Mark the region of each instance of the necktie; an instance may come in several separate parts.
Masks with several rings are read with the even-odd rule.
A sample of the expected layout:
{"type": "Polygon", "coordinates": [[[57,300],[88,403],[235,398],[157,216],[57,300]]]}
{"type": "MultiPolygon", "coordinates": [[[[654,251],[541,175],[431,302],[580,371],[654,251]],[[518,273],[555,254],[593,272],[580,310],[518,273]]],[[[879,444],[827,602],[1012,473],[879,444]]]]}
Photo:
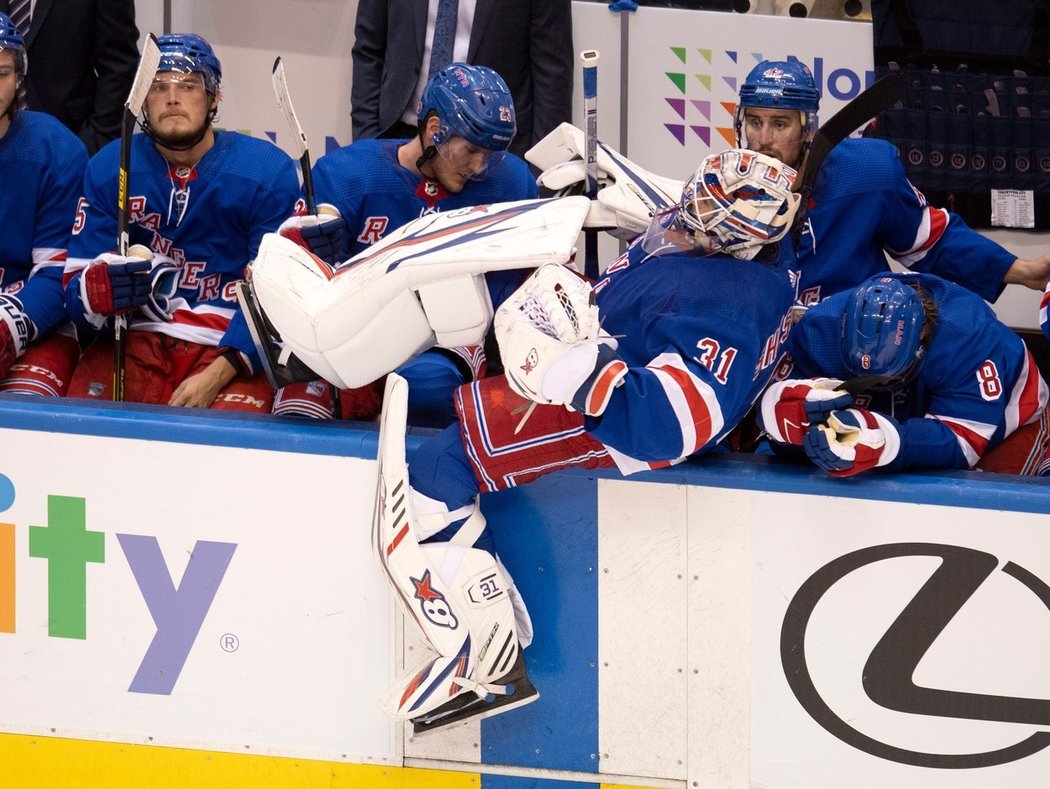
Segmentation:
{"type": "Polygon", "coordinates": [[[31,8],[31,0],[12,0],[10,7],[10,17],[13,23],[25,37],[28,32],[31,20],[30,16],[31,8]]]}
{"type": "Polygon", "coordinates": [[[428,75],[428,79],[433,76],[441,69],[452,62],[453,49],[456,33],[458,10],[458,0],[438,0],[438,5],[428,75]]]}

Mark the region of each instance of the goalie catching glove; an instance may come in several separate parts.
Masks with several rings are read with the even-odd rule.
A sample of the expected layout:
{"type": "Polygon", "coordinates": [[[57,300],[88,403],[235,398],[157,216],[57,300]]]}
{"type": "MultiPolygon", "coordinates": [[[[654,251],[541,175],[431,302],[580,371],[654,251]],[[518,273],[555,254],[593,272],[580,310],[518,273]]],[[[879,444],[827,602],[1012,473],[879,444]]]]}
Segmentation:
{"type": "Polygon", "coordinates": [[[891,463],[898,456],[901,441],[896,422],[890,418],[878,413],[858,408],[830,412],[825,424],[815,425],[806,433],[803,443],[807,456],[816,464],[833,476],[846,477],[891,463]]]}
{"type": "Polygon", "coordinates": [[[306,249],[332,267],[344,261],[349,256],[345,222],[334,205],[323,203],[317,206],[317,214],[296,215],[285,220],[278,228],[278,233],[306,249]]]}
{"type": "Polygon", "coordinates": [[[616,354],[616,340],[601,331],[598,311],[590,286],[578,275],[564,266],[549,264],[538,268],[529,278],[495,313],[494,330],[502,356],[506,378],[513,389],[523,397],[541,404],[563,405],[591,416],[600,416],[607,407],[613,391],[627,374],[627,366],[616,354]]]}
{"type": "Polygon", "coordinates": [[[844,382],[836,379],[818,378],[814,379],[791,379],[774,383],[768,387],[762,397],[759,412],[760,426],[774,442],[803,446],[803,438],[812,425],[824,422],[833,410],[848,408],[853,402],[852,396],[840,388],[844,382]]]}
{"type": "MultiPolygon", "coordinates": [[[[646,230],[653,215],[678,204],[685,182],[654,175],[597,141],[597,157],[599,190],[584,223],[584,227],[603,230],[620,239],[629,240],[646,230]]],[[[539,185],[552,191],[558,196],[583,193],[586,187],[585,136],[583,131],[567,123],[562,123],[524,155],[526,160],[543,171],[537,179],[539,185]]]]}

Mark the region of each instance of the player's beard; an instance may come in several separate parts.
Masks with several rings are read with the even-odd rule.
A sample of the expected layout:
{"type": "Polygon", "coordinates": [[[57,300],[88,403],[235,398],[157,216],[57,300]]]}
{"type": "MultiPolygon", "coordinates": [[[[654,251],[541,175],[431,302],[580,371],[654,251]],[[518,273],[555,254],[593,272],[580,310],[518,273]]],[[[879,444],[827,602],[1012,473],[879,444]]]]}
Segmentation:
{"type": "Polygon", "coordinates": [[[173,150],[184,150],[191,148],[203,139],[210,126],[210,119],[205,119],[197,128],[183,132],[163,133],[155,128],[151,131],[153,138],[158,145],[173,150]]]}

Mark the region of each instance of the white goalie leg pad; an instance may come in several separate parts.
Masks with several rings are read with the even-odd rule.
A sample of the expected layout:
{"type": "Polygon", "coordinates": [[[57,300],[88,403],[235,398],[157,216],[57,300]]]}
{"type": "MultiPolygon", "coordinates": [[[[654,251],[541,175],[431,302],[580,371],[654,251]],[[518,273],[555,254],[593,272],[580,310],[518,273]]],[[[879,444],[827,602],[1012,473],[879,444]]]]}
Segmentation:
{"type": "MultiPolygon", "coordinates": [[[[500,681],[510,670],[517,658],[519,648],[514,607],[509,592],[511,584],[492,555],[485,551],[457,546],[451,543],[419,545],[418,566],[407,560],[409,552],[405,552],[388,568],[391,578],[405,578],[412,587],[416,619],[432,643],[457,643],[450,652],[429,653],[423,662],[393,684],[383,702],[383,708],[390,716],[399,719],[415,718],[427,714],[463,693],[472,692],[480,697],[507,692],[500,681]],[[455,642],[443,636],[433,637],[436,628],[455,637],[455,642]]],[[[403,600],[407,590],[399,588],[403,600]]]]}
{"type": "Polygon", "coordinates": [[[436,343],[449,347],[481,343],[493,312],[482,275],[488,271],[533,267],[569,259],[590,203],[585,197],[500,203],[424,216],[405,225],[334,270],[290,240],[267,233],[252,268],[253,289],[263,312],[291,352],[328,381],[344,388],[365,386],[436,343]]]}
{"type": "MultiPolygon", "coordinates": [[[[416,533],[420,540],[424,540],[437,534],[455,521],[480,515],[475,504],[468,505],[450,511],[443,502],[430,498],[412,488],[411,497],[416,525],[416,533]]],[[[527,648],[533,641],[533,625],[523,598],[516,586],[511,575],[497,555],[496,564],[508,582],[508,590],[514,609],[518,640],[522,649],[527,648]]],[[[467,538],[473,538],[478,531],[477,526],[485,523],[474,520],[458,532],[454,541],[461,545],[467,538]]]]}
{"type": "Polygon", "coordinates": [[[408,392],[407,381],[394,373],[388,377],[380,433],[378,489],[373,528],[375,548],[389,580],[407,613],[414,619],[433,651],[423,662],[393,685],[382,703],[385,711],[394,718],[405,719],[426,715],[464,693],[473,692],[480,698],[508,692],[499,682],[515,663],[519,650],[510,580],[491,553],[471,547],[484,527],[484,518],[476,509],[452,542],[419,545],[404,449],[408,392]]]}

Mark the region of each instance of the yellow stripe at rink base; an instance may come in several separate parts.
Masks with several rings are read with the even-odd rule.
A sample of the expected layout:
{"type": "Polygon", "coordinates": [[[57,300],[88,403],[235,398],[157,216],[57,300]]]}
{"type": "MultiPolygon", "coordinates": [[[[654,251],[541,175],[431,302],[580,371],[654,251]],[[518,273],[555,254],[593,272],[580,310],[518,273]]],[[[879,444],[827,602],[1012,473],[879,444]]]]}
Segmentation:
{"type": "Polygon", "coordinates": [[[481,789],[480,774],[367,765],[277,757],[21,735],[0,735],[0,789],[372,789],[481,789]]]}

